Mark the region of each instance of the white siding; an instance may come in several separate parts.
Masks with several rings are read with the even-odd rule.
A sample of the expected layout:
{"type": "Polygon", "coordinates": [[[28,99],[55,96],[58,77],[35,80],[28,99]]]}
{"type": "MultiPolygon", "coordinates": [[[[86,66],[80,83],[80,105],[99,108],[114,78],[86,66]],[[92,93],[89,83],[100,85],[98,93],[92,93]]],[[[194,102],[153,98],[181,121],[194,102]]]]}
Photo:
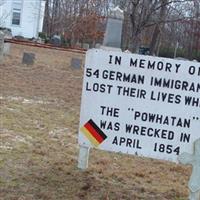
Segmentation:
{"type": "Polygon", "coordinates": [[[16,1],[16,0],[9,0],[11,1],[7,1],[1,6],[0,7],[0,26],[10,28],[12,31],[13,36],[20,35],[24,37],[30,38],[35,37],[35,39],[38,35],[38,31],[41,31],[42,29],[44,14],[44,2],[40,0],[17,0],[18,1],[22,1],[23,4],[21,14],[21,18],[20,25],[12,25],[12,16],[13,2],[16,1]]]}
{"type": "Polygon", "coordinates": [[[39,19],[39,28],[38,32],[42,32],[43,28],[44,17],[45,11],[45,1],[42,1],[41,3],[41,7],[39,19]]]}
{"type": "Polygon", "coordinates": [[[6,27],[10,28],[11,24],[12,7],[12,1],[8,1],[2,5],[0,9],[0,26],[5,27],[6,27]]]}

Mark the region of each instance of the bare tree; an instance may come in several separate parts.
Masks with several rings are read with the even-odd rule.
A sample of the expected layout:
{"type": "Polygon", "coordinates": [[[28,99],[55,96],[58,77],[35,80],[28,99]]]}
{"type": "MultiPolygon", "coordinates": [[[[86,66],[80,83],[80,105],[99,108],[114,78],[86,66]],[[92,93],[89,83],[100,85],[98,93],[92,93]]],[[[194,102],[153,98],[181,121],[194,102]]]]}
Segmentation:
{"type": "MultiPolygon", "coordinates": [[[[157,52],[159,45],[161,37],[162,31],[165,27],[165,25],[176,21],[180,21],[184,19],[191,18],[186,16],[183,13],[178,11],[175,7],[178,3],[179,7],[187,2],[194,2],[191,0],[130,0],[127,4],[127,9],[125,9],[126,15],[130,17],[131,26],[130,43],[129,47],[133,52],[137,52],[140,45],[143,43],[145,32],[148,32],[150,40],[149,41],[150,50],[151,54],[155,54],[157,52]],[[173,13],[176,12],[175,18],[170,18],[171,14],[170,11],[172,11],[173,9],[173,13]]],[[[200,0],[196,0],[194,1],[198,1],[200,0]]]]}
{"type": "Polygon", "coordinates": [[[102,40],[105,23],[105,19],[109,12],[110,7],[119,5],[124,11],[125,18],[124,23],[122,43],[123,43],[123,49],[127,49],[127,48],[133,52],[138,52],[139,47],[143,45],[150,48],[150,53],[153,54],[158,55],[159,49],[168,48],[168,47],[173,49],[178,41],[179,45],[179,50],[184,49],[181,51],[187,52],[187,56],[192,57],[193,54],[199,55],[199,22],[199,10],[200,0],[46,0],[46,6],[44,27],[44,31],[50,36],[54,34],[61,34],[67,41],[73,45],[77,42],[84,42],[86,41],[93,44],[102,40]]]}

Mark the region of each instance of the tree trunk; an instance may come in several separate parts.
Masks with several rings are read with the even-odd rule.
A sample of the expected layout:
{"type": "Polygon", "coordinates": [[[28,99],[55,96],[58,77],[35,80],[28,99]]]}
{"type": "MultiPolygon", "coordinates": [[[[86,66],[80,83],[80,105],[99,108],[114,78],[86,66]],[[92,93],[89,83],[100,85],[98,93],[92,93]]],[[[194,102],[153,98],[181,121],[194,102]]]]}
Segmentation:
{"type": "Polygon", "coordinates": [[[159,43],[159,39],[161,36],[161,29],[165,28],[164,27],[164,22],[166,18],[166,16],[167,6],[166,6],[168,2],[168,0],[161,0],[161,6],[159,14],[159,21],[160,19],[161,23],[158,22],[155,26],[152,37],[150,45],[150,55],[155,55],[157,51],[157,48],[159,43]]]}

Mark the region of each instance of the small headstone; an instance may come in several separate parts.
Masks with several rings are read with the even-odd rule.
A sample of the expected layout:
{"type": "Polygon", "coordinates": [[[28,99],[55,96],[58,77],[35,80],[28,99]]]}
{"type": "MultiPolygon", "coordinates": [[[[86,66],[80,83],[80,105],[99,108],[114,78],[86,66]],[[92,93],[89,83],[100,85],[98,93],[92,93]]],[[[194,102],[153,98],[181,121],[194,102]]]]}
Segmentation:
{"type": "Polygon", "coordinates": [[[76,48],[81,48],[81,43],[77,42],[75,45],[76,48]]]}
{"type": "Polygon", "coordinates": [[[150,48],[146,47],[140,47],[139,50],[139,54],[144,55],[150,55],[150,48]]]}
{"type": "Polygon", "coordinates": [[[41,44],[45,44],[45,40],[39,37],[37,40],[37,42],[41,44]]]}
{"type": "MultiPolygon", "coordinates": [[[[10,51],[11,43],[6,42],[4,45],[4,55],[9,55],[10,53],[10,51]]],[[[6,29],[2,32],[4,32],[4,39],[12,39],[12,35],[11,30],[7,29],[6,29]]]]}
{"type": "Polygon", "coordinates": [[[192,174],[190,178],[189,183],[188,185],[191,193],[189,199],[192,200],[199,200],[200,198],[200,139],[198,139],[194,144],[194,154],[184,153],[179,156],[179,161],[183,164],[188,164],[192,165],[193,169],[192,174]]]}
{"type": "Polygon", "coordinates": [[[80,69],[82,64],[82,60],[77,58],[72,58],[71,61],[71,67],[74,69],[80,69]]]}
{"type": "Polygon", "coordinates": [[[84,49],[88,50],[89,48],[89,44],[87,43],[83,43],[83,49],[84,49]]]}
{"type": "Polygon", "coordinates": [[[4,55],[9,55],[10,53],[11,43],[7,43],[7,41],[4,45],[4,50],[3,51],[4,55]]]}
{"type": "Polygon", "coordinates": [[[3,58],[4,44],[4,34],[1,30],[0,33],[0,60],[1,62],[3,58]]]}
{"type": "Polygon", "coordinates": [[[61,37],[59,35],[55,35],[51,38],[50,42],[52,45],[57,46],[61,46],[61,37]]]}
{"type": "Polygon", "coordinates": [[[95,48],[101,48],[101,44],[100,43],[96,43],[98,44],[95,44],[95,48]]]}
{"type": "Polygon", "coordinates": [[[15,39],[20,40],[25,40],[25,38],[24,37],[20,35],[18,35],[14,36],[15,39]]]}
{"type": "Polygon", "coordinates": [[[33,53],[29,53],[25,52],[23,55],[23,58],[22,63],[28,65],[33,65],[35,60],[35,54],[33,53]]]}

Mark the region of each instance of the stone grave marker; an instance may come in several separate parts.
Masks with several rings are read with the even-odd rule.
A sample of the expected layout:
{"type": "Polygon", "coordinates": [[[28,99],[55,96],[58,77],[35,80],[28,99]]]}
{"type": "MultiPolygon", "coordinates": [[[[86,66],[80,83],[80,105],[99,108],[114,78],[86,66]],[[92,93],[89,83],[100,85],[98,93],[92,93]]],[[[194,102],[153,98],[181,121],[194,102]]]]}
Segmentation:
{"type": "Polygon", "coordinates": [[[61,46],[61,37],[59,35],[55,35],[50,39],[50,43],[55,46],[61,46]]]}
{"type": "Polygon", "coordinates": [[[89,48],[89,44],[87,43],[83,43],[83,49],[88,50],[89,48]]]}
{"type": "Polygon", "coordinates": [[[79,42],[78,41],[75,45],[76,48],[81,48],[81,43],[79,42]]]}
{"type": "Polygon", "coordinates": [[[0,61],[4,60],[3,59],[4,43],[4,34],[1,30],[0,33],[0,61]]]}
{"type": "Polygon", "coordinates": [[[103,46],[115,48],[117,48],[121,49],[121,42],[122,30],[124,15],[122,10],[117,6],[116,8],[112,9],[107,21],[107,24],[105,33],[104,37],[103,46]]]}
{"type": "Polygon", "coordinates": [[[75,57],[71,59],[71,67],[74,69],[80,69],[82,65],[82,60],[78,58],[75,58],[75,57]]]}
{"type": "Polygon", "coordinates": [[[35,54],[34,53],[30,53],[24,52],[23,56],[22,63],[28,65],[33,65],[35,61],[35,54]]]}
{"type": "MultiPolygon", "coordinates": [[[[4,42],[4,55],[9,55],[10,53],[11,43],[6,42],[5,44],[4,42]]],[[[12,35],[11,31],[5,29],[3,32],[4,32],[4,39],[12,39],[12,35]]]]}
{"type": "Polygon", "coordinates": [[[101,44],[100,43],[96,43],[95,46],[95,48],[100,48],[101,46],[101,44]]]}

